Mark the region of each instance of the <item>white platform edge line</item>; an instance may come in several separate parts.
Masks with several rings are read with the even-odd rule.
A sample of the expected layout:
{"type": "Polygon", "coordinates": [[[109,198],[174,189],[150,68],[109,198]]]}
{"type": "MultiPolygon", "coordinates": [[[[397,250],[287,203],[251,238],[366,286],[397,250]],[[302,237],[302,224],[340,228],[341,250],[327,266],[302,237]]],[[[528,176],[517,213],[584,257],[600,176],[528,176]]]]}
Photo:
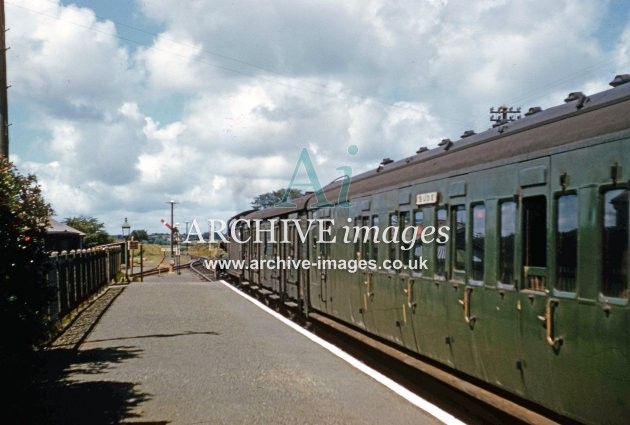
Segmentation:
{"type": "Polygon", "coordinates": [[[336,346],[326,341],[314,334],[306,330],[280,314],[272,310],[261,302],[237,289],[222,279],[221,283],[239,295],[301,334],[316,343],[370,377],[388,388],[414,405],[424,411],[446,424],[453,425],[464,425],[466,424],[442,409],[410,391],[406,388],[368,366],[336,346]]]}

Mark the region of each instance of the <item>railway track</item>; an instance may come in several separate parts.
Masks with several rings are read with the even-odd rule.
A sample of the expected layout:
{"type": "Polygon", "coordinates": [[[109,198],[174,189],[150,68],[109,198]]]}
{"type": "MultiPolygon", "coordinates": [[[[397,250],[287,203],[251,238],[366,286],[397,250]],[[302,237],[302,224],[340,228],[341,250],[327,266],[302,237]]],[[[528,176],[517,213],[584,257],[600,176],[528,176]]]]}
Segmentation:
{"type": "MultiPolygon", "coordinates": [[[[158,275],[162,273],[166,273],[170,271],[170,267],[166,266],[161,266],[152,269],[146,270],[141,273],[130,273],[130,278],[132,279],[138,277],[143,277],[155,275],[158,275]]],[[[192,261],[187,263],[178,265],[173,267],[173,270],[181,270],[190,268],[192,261]]]]}
{"type": "MultiPolygon", "coordinates": [[[[313,333],[331,343],[431,403],[450,413],[467,424],[557,424],[578,424],[524,400],[518,400],[509,394],[498,394],[480,383],[466,379],[427,360],[407,352],[318,313],[311,313],[308,318],[265,294],[239,285],[226,279],[233,287],[261,301],[313,333]]],[[[188,266],[204,280],[215,281],[221,278],[216,272],[204,269],[201,258],[190,262],[188,266]]]]}

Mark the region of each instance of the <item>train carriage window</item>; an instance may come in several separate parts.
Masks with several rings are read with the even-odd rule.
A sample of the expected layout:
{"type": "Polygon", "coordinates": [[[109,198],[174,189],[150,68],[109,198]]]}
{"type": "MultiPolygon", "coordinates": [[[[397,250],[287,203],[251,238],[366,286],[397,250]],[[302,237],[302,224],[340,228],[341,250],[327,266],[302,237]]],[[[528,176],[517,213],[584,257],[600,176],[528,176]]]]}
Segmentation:
{"type": "MultiPolygon", "coordinates": [[[[330,243],[318,243],[319,252],[322,259],[326,259],[330,258],[330,243]]],[[[323,230],[322,231],[324,236],[323,241],[328,241],[329,239],[328,235],[330,234],[332,225],[330,222],[326,221],[322,223],[323,230]]]]}
{"type": "Polygon", "coordinates": [[[461,272],[465,271],[466,238],[466,210],[464,205],[458,205],[452,208],[452,218],[453,222],[451,227],[451,231],[454,231],[453,248],[453,257],[452,266],[454,271],[461,272]]]}
{"type": "MultiPolygon", "coordinates": [[[[249,244],[247,243],[243,243],[241,244],[240,244],[242,248],[242,255],[244,259],[248,258],[248,251],[249,244]]],[[[242,228],[241,231],[241,239],[239,240],[247,240],[248,236],[249,236],[248,233],[247,228],[242,228]]]]}
{"type": "MultiPolygon", "coordinates": [[[[393,261],[393,260],[397,259],[397,243],[393,240],[389,245],[389,251],[388,256],[389,260],[393,261]]],[[[389,226],[392,227],[398,227],[399,225],[399,217],[397,212],[393,212],[395,213],[390,213],[389,218],[389,226]]]]}
{"type": "Polygon", "coordinates": [[[577,256],[577,232],[578,224],[577,195],[573,194],[557,197],[556,210],[556,279],[555,288],[561,291],[570,292],[575,292],[576,286],[577,256]]]}
{"type": "Polygon", "coordinates": [[[265,240],[266,246],[265,244],[266,249],[265,254],[268,258],[274,256],[275,252],[275,243],[272,242],[272,238],[271,235],[265,234],[265,240]]]}
{"type": "Polygon", "coordinates": [[[411,248],[407,249],[408,247],[402,241],[402,236],[405,229],[410,226],[410,211],[400,212],[400,230],[398,239],[401,241],[399,245],[400,249],[400,259],[403,263],[405,267],[409,267],[408,266],[410,262],[411,252],[411,248]]]}
{"type": "Polygon", "coordinates": [[[357,217],[355,220],[355,225],[354,232],[355,230],[354,239],[354,259],[360,259],[364,258],[364,254],[362,248],[362,241],[363,233],[359,229],[362,224],[361,218],[357,217]]]}
{"type": "Polygon", "coordinates": [[[546,198],[543,196],[536,196],[523,199],[523,219],[522,223],[523,227],[523,248],[522,253],[526,276],[525,289],[529,289],[539,291],[544,291],[545,287],[545,276],[547,264],[547,219],[546,198]]]}
{"type": "Polygon", "coordinates": [[[472,207],[472,239],[471,262],[471,280],[479,282],[483,281],[484,275],[485,252],[486,222],[486,210],[484,204],[479,204],[472,207]]]}
{"type": "MultiPolygon", "coordinates": [[[[436,277],[446,279],[446,242],[440,242],[444,239],[436,239],[435,245],[436,247],[436,260],[435,275],[436,277]]],[[[447,209],[444,207],[439,207],[436,212],[436,228],[439,228],[443,226],[448,226],[447,215],[447,209]]]]}
{"type": "Polygon", "coordinates": [[[299,253],[299,248],[297,232],[297,227],[292,224],[289,226],[290,242],[289,256],[292,258],[299,258],[300,254],[299,253]]]}
{"type": "Polygon", "coordinates": [[[242,240],[242,230],[239,226],[237,229],[236,227],[236,237],[240,240],[242,240]]]}
{"type": "Polygon", "coordinates": [[[369,234],[371,233],[367,229],[370,224],[370,217],[362,217],[362,225],[366,230],[361,234],[362,240],[362,251],[361,251],[363,259],[369,259],[371,254],[370,249],[372,244],[370,240],[369,234]]]}
{"type": "Polygon", "coordinates": [[[516,222],[516,203],[513,201],[505,201],[500,203],[500,236],[499,259],[499,282],[505,284],[514,285],[514,250],[516,222]]]}
{"type": "MultiPolygon", "coordinates": [[[[370,241],[371,249],[371,256],[370,258],[375,261],[378,261],[378,244],[371,242],[370,241]]],[[[374,227],[378,229],[379,225],[379,219],[378,215],[374,215],[373,217],[372,215],[372,227],[374,227]]],[[[378,235],[378,230],[376,232],[378,235]]]]}
{"type": "Polygon", "coordinates": [[[423,245],[421,235],[423,229],[424,221],[424,215],[423,211],[416,211],[414,215],[414,226],[416,227],[417,237],[413,250],[414,263],[416,268],[415,269],[416,272],[421,274],[422,270],[420,267],[423,254],[423,245]]]}
{"type": "Polygon", "coordinates": [[[265,232],[263,235],[262,251],[261,256],[266,256],[268,248],[267,234],[265,232]]]}
{"type": "Polygon", "coordinates": [[[602,294],[609,297],[628,298],[628,220],[629,216],[628,203],[628,189],[616,189],[604,192],[604,200],[602,244],[602,294]]]}

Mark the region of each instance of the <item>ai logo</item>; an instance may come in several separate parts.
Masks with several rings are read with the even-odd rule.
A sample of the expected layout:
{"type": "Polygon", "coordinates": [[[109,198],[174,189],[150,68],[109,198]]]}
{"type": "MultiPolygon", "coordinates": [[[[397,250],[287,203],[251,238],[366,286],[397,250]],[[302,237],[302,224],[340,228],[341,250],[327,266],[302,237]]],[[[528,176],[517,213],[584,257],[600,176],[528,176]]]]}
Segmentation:
{"type": "MultiPolygon", "coordinates": [[[[284,196],[282,200],[275,205],[276,207],[287,208],[293,208],[297,205],[289,201],[289,196],[291,189],[295,187],[302,188],[312,188],[318,201],[312,206],[317,208],[331,206],[335,206],[326,197],[317,175],[313,162],[307,149],[303,148],[297,162],[284,196]],[[295,179],[303,166],[309,181],[307,182],[296,182],[295,179]]],[[[340,208],[347,208],[351,206],[347,199],[352,175],[352,168],[349,166],[341,166],[335,169],[344,173],[342,177],[343,179],[339,193],[337,203],[340,208]]],[[[358,152],[358,148],[355,144],[348,147],[348,154],[355,156],[358,152]]]]}

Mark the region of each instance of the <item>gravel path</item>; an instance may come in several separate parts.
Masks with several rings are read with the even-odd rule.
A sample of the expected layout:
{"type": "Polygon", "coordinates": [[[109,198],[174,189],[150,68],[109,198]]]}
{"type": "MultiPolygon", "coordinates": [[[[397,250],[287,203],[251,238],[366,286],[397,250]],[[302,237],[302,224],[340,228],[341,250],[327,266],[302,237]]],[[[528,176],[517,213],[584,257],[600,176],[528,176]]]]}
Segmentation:
{"type": "Polygon", "coordinates": [[[90,332],[107,309],[128,285],[110,285],[104,292],[76,317],[64,331],[49,345],[49,349],[77,349],[90,332]]]}

